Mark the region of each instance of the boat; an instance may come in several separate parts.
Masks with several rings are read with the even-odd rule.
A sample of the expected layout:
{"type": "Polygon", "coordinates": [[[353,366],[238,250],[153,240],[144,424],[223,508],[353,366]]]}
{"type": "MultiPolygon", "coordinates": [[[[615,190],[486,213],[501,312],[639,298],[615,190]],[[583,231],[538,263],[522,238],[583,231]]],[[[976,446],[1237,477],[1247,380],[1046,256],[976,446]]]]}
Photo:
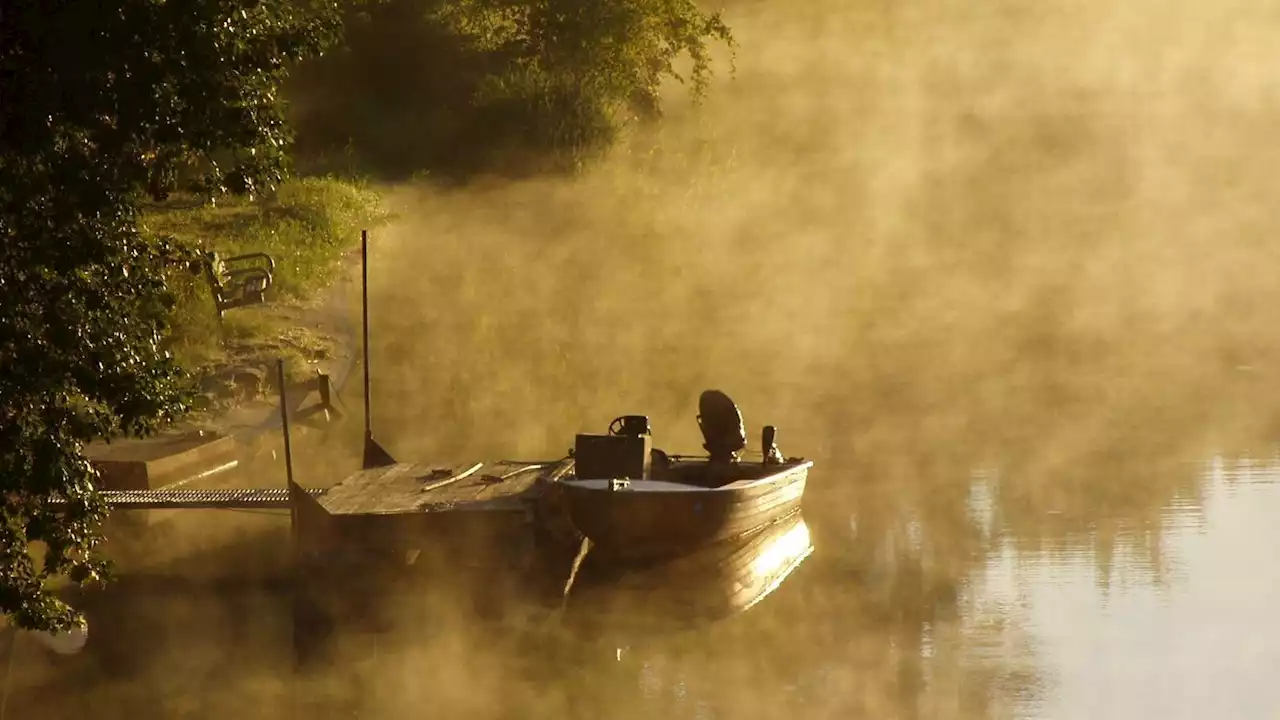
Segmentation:
{"type": "Polygon", "coordinates": [[[746,461],[741,456],[746,447],[746,436],[739,407],[720,390],[707,390],[700,397],[698,419],[708,456],[671,456],[652,447],[648,417],[624,416],[614,420],[607,435],[577,435],[574,450],[574,468],[559,479],[556,486],[573,527],[591,543],[591,553],[626,562],[663,559],[691,552],[703,546],[752,534],[796,512],[801,506],[811,460],[783,457],[777,446],[775,426],[763,427],[760,461],[746,461]]]}

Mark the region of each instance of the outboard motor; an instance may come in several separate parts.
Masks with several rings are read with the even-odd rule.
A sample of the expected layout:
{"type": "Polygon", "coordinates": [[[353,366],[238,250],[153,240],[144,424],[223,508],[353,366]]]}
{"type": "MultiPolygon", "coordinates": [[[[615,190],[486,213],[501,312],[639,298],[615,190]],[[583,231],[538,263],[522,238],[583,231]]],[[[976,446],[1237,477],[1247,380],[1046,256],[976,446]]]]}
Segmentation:
{"type": "Polygon", "coordinates": [[[776,442],[776,426],[768,425],[763,427],[761,445],[764,465],[781,464],[785,462],[784,458],[776,442]]]}
{"type": "Polygon", "coordinates": [[[747,443],[746,434],[742,416],[736,404],[723,392],[716,390],[707,390],[700,395],[698,421],[704,440],[704,449],[708,452],[713,463],[734,462],[747,443]]]}

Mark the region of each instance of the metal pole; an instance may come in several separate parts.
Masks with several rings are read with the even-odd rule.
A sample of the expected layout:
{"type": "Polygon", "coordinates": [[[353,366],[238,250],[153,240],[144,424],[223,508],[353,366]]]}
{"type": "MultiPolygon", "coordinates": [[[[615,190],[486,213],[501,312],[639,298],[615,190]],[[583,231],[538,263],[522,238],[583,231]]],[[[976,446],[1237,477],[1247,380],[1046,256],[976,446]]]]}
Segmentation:
{"type": "Polygon", "coordinates": [[[366,442],[372,440],[371,417],[371,396],[370,363],[368,304],[368,230],[361,230],[362,298],[362,351],[365,434],[366,442]]]}
{"type": "Polygon", "coordinates": [[[395,464],[395,460],[373,438],[371,416],[371,369],[370,356],[368,303],[368,230],[362,230],[361,237],[362,293],[362,324],[363,372],[365,423],[363,458],[362,465],[365,470],[395,464]]]}
{"type": "Polygon", "coordinates": [[[287,394],[285,383],[284,359],[277,359],[277,376],[280,399],[280,407],[283,433],[285,462],[288,486],[291,490],[295,484],[293,474],[289,423],[287,401],[287,394]]]}
{"type": "MultiPolygon", "coordinates": [[[[302,493],[295,483],[293,474],[292,459],[284,360],[280,357],[277,361],[277,377],[283,435],[284,451],[288,493],[290,497],[289,507],[290,511],[291,551],[293,556],[292,575],[292,592],[293,596],[292,621],[294,658],[296,671],[299,654],[299,632],[297,620],[297,613],[300,595],[303,591],[301,553],[298,524],[299,502],[302,493]]],[[[292,704],[295,716],[297,716],[296,701],[298,693],[296,672],[290,676],[292,704]]]]}

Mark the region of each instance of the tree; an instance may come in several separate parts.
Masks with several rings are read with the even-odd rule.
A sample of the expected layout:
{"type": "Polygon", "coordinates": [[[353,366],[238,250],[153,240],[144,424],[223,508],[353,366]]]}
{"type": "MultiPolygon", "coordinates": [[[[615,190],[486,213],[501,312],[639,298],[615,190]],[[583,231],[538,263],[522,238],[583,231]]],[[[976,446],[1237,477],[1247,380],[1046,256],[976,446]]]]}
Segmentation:
{"type": "Polygon", "coordinates": [[[420,171],[463,177],[474,172],[572,169],[611,144],[626,125],[661,115],[660,89],[667,80],[687,81],[694,98],[701,98],[712,75],[711,47],[718,41],[733,47],[733,37],[718,13],[704,12],[694,0],[386,0],[356,11],[348,21],[345,48],[304,66],[291,84],[300,143],[307,155],[354,151],[355,158],[386,175],[406,177],[420,171]]]}
{"type": "Polygon", "coordinates": [[[81,619],[49,590],[50,580],[63,576],[78,584],[99,578],[106,568],[97,551],[105,509],[82,449],[89,441],[118,434],[145,435],[186,410],[187,383],[164,347],[166,315],[172,302],[165,279],[169,269],[187,260],[179,247],[141,232],[136,211],[143,192],[163,198],[180,168],[195,168],[209,189],[246,193],[268,191],[286,169],[287,133],[276,92],[292,62],[318,54],[338,37],[341,26],[338,3],[317,0],[118,0],[106,4],[81,0],[7,0],[0,8],[0,371],[0,610],[28,629],[62,630],[81,619]],[[43,546],[42,559],[31,550],[43,546]]]}
{"type": "Polygon", "coordinates": [[[497,73],[486,79],[476,98],[481,107],[508,114],[527,129],[529,139],[547,147],[577,151],[594,149],[612,140],[618,125],[633,119],[658,117],[661,113],[660,87],[664,79],[685,80],[675,67],[676,58],[686,54],[691,61],[690,89],[696,99],[703,97],[712,74],[708,40],[721,40],[732,47],[732,36],[718,13],[705,13],[691,0],[458,0],[445,5],[439,13],[475,43],[502,60],[497,73]]]}

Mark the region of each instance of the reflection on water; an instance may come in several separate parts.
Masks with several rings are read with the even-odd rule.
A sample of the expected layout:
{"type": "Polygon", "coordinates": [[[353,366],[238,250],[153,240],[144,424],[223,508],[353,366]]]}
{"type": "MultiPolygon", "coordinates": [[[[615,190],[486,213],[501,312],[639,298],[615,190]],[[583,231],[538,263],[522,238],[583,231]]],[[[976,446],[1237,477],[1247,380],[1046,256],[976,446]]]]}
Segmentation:
{"type": "Polygon", "coordinates": [[[799,512],[748,536],[712,545],[671,561],[632,567],[592,562],[593,557],[588,554],[570,592],[568,608],[576,625],[621,638],[651,636],[664,630],[688,629],[746,612],[777,590],[814,551],[809,528],[799,512]]]}
{"type": "MultiPolygon", "coordinates": [[[[417,600],[398,611],[399,629],[389,634],[350,633],[330,671],[292,678],[290,601],[279,557],[269,561],[287,529],[279,517],[204,518],[192,528],[163,530],[173,557],[141,563],[104,594],[83,598],[93,628],[85,653],[65,657],[19,637],[6,693],[14,717],[212,717],[280,718],[303,696],[309,717],[412,717],[425,702],[457,716],[675,718],[1004,718],[1261,717],[1280,701],[1267,670],[1280,664],[1280,634],[1269,620],[1269,601],[1280,592],[1280,570],[1268,559],[1280,506],[1280,457],[1216,456],[1204,463],[1148,456],[1124,493],[1100,484],[1088,490],[1128,498],[1085,505],[1065,496],[1018,501],[1027,481],[998,464],[966,473],[922,462],[913,482],[837,484],[848,466],[894,473],[894,457],[840,467],[821,463],[805,513],[741,543],[730,543],[668,565],[625,571],[586,562],[566,609],[530,607],[484,623],[466,603],[444,603],[446,580],[429,578],[410,592],[417,600]],[[229,534],[246,544],[231,548],[229,534]]],[[[352,576],[353,589],[394,601],[352,576]]],[[[1107,466],[1088,464],[1076,472],[1106,476],[1107,466]]]]}
{"type": "Polygon", "coordinates": [[[1275,458],[1216,458],[1203,467],[1204,507],[1174,501],[1164,509],[1158,553],[1124,552],[1107,568],[1095,564],[1091,553],[1020,560],[1009,544],[995,548],[980,575],[984,602],[1016,609],[1027,631],[1035,638],[1043,672],[1052,677],[1052,691],[1025,716],[1052,718],[1253,718],[1270,717],[1280,705],[1280,691],[1273,679],[1273,668],[1280,667],[1280,631],[1273,619],[1274,599],[1280,591],[1280,567],[1272,560],[1280,502],[1280,467],[1275,458]]]}
{"type": "Polygon", "coordinates": [[[938,514],[911,513],[903,523],[886,524],[858,511],[861,522],[838,521],[819,504],[749,543],[726,546],[680,564],[624,573],[585,569],[565,616],[501,623],[486,631],[467,613],[441,607],[415,616],[418,629],[403,638],[359,636],[333,675],[290,683],[289,599],[270,577],[189,577],[191,569],[149,567],[147,576],[123,579],[104,597],[86,599],[93,628],[85,654],[63,656],[31,638],[18,637],[6,689],[12,717],[214,717],[279,718],[291,707],[290,693],[303,688],[313,717],[338,707],[359,717],[408,717],[429,697],[441,711],[492,717],[759,718],[771,717],[1002,718],[1265,717],[1280,701],[1270,670],[1280,665],[1280,633],[1270,619],[1272,599],[1280,593],[1280,570],[1270,557],[1280,505],[1280,458],[1222,457],[1180,467],[1193,478],[1198,503],[1176,495],[1159,506],[1153,522],[1111,516],[1102,506],[1084,523],[1063,523],[1054,509],[1044,510],[1046,539],[1034,550],[1011,533],[994,501],[1004,480],[998,470],[972,473],[966,500],[951,507],[982,540],[971,546],[960,533],[937,539],[938,514]],[[665,623],[683,612],[693,623],[665,623]],[[444,662],[444,675],[422,675],[444,662]]]}

